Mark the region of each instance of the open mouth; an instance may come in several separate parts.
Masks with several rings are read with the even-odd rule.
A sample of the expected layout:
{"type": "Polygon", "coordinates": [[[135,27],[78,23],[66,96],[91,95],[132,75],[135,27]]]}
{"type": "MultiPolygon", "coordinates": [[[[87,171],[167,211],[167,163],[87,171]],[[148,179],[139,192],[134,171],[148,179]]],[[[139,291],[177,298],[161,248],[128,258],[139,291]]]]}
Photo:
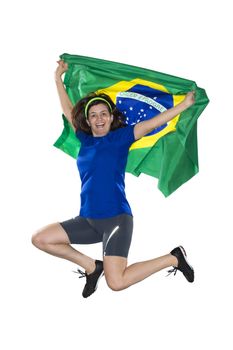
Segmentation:
{"type": "Polygon", "coordinates": [[[105,124],[103,123],[99,123],[101,124],[96,124],[96,127],[99,129],[103,129],[105,124]]]}

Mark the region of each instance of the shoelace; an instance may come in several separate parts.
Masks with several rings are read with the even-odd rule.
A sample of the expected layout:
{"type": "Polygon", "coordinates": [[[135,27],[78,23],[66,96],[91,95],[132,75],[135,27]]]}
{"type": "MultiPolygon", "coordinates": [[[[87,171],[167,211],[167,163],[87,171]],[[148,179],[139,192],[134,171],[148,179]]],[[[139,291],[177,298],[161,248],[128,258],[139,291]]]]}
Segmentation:
{"type": "Polygon", "coordinates": [[[174,277],[176,275],[178,268],[177,267],[173,267],[173,269],[167,271],[168,273],[166,276],[166,277],[173,273],[174,273],[174,277]]]}
{"type": "Polygon", "coordinates": [[[77,273],[81,275],[81,276],[78,277],[81,278],[87,277],[87,273],[82,271],[79,269],[76,271],[72,271],[75,273],[77,273]]]}

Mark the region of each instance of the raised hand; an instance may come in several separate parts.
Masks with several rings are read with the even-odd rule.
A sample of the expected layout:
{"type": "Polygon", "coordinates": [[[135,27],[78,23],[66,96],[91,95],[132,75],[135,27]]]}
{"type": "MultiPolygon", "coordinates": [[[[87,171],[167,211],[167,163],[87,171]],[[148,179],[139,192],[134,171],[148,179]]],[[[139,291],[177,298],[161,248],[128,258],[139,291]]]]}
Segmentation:
{"type": "Polygon", "coordinates": [[[62,74],[68,70],[68,64],[63,61],[64,60],[60,60],[56,62],[59,64],[58,65],[55,72],[55,76],[57,77],[61,77],[62,74]]]}
{"type": "Polygon", "coordinates": [[[194,104],[195,102],[195,91],[192,91],[188,92],[184,100],[185,105],[187,108],[194,104]]]}

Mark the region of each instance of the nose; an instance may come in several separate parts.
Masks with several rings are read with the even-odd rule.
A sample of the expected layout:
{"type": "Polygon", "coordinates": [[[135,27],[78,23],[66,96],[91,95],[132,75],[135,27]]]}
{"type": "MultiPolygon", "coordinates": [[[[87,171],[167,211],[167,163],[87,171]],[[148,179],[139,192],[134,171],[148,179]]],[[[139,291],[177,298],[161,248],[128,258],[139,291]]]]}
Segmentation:
{"type": "Polygon", "coordinates": [[[97,115],[97,121],[102,121],[103,120],[103,116],[100,114],[101,115],[97,115]]]}

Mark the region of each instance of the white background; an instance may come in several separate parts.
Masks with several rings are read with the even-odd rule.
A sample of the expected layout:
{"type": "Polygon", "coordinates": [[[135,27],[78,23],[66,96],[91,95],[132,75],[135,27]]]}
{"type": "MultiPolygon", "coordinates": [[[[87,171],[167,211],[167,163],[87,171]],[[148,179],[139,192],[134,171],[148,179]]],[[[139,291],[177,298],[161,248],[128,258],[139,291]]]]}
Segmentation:
{"type": "MultiPolygon", "coordinates": [[[[96,349],[185,349],[232,349],[230,318],[232,311],[232,247],[230,243],[232,232],[232,107],[232,57],[230,51],[232,44],[232,19],[229,1],[141,1],[55,1],[8,1],[1,10],[1,201],[1,335],[2,349],[96,349]],[[143,175],[138,178],[126,173],[126,192],[135,217],[134,237],[129,256],[130,263],[162,255],[181,243],[186,248],[190,262],[195,267],[196,279],[193,284],[187,283],[181,273],[165,278],[166,271],[162,271],[144,281],[121,292],[111,292],[103,278],[97,292],[86,300],[81,295],[84,281],[70,271],[77,268],[71,263],[46,254],[31,245],[31,236],[38,228],[52,222],[68,219],[78,213],[80,183],[75,161],[52,145],[62,131],[61,109],[56,92],[53,75],[59,55],[65,52],[126,63],[194,80],[201,87],[205,88],[211,102],[199,119],[198,130],[200,173],[166,199],[158,192],[156,179],[143,175]]],[[[101,244],[79,247],[82,252],[101,259],[101,244]]]]}

